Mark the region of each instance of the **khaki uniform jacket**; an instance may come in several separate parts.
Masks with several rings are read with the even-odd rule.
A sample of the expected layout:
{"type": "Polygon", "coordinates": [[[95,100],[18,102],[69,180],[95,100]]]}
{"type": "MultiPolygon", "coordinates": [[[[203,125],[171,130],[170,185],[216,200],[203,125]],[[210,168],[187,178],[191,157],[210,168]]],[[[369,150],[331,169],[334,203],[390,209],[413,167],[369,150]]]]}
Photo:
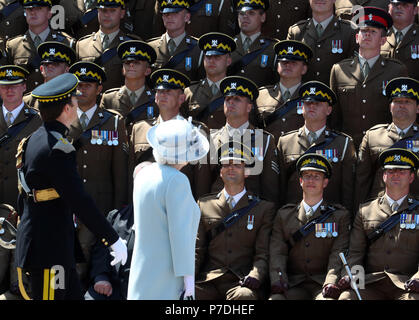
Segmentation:
{"type": "Polygon", "coordinates": [[[102,96],[100,107],[102,108],[115,110],[119,113],[125,118],[131,111],[137,107],[142,106],[146,104],[153,109],[147,109],[139,115],[129,123],[126,123],[126,128],[129,136],[130,136],[132,128],[135,122],[142,120],[149,119],[156,117],[159,113],[158,108],[153,99],[150,103],[150,100],[153,95],[150,88],[146,85],[142,94],[137,100],[135,104],[132,104],[127,90],[125,84],[124,86],[107,90],[102,96]]]}
{"type": "Polygon", "coordinates": [[[255,82],[258,87],[276,83],[277,75],[274,62],[275,58],[275,54],[273,47],[277,40],[260,35],[250,46],[248,52],[244,51],[241,37],[240,34],[235,37],[236,46],[237,46],[235,51],[231,53],[232,63],[229,68],[229,75],[237,75],[246,77],[255,82]],[[270,41],[270,44],[262,52],[255,56],[253,60],[249,64],[244,67],[241,67],[240,60],[249,53],[260,50],[264,45],[266,41],[270,41]]]}
{"type": "Polygon", "coordinates": [[[131,32],[139,36],[143,39],[148,39],[153,36],[151,27],[153,23],[154,13],[154,6],[157,0],[131,0],[128,2],[126,2],[126,7],[127,9],[126,16],[130,16],[132,20],[133,28],[131,32]]]}
{"type": "MultiPolygon", "coordinates": [[[[32,91],[37,86],[43,83],[44,79],[39,69],[41,59],[38,54],[33,41],[28,30],[23,35],[11,38],[6,42],[6,52],[8,64],[17,65],[26,69],[31,73],[26,80],[27,92],[32,91]]],[[[58,41],[74,49],[75,43],[75,39],[65,33],[51,30],[45,41],[58,41]]]]}
{"type": "MultiPolygon", "coordinates": [[[[23,7],[20,4],[14,11],[9,14],[6,18],[2,15],[0,22],[0,39],[6,40],[12,37],[16,37],[17,36],[25,33],[28,27],[24,13],[23,7]]],[[[8,6],[13,5],[19,1],[17,0],[0,0],[0,9],[3,15],[3,12],[8,6]]]]}
{"type": "MultiPolygon", "coordinates": [[[[259,88],[259,95],[256,101],[257,109],[257,116],[259,125],[270,133],[274,135],[276,144],[277,144],[279,137],[287,132],[297,129],[304,125],[304,119],[302,115],[302,109],[297,106],[293,108],[280,118],[276,118],[273,122],[266,123],[267,118],[278,109],[283,108],[286,102],[282,96],[279,84],[259,88]]],[[[298,99],[298,87],[290,98],[290,100],[298,99]]]]}
{"type": "MultiPolygon", "coordinates": [[[[113,146],[92,144],[86,137],[82,137],[83,131],[79,119],[72,124],[68,136],[73,139],[73,144],[76,148],[77,169],[81,178],[84,183],[85,190],[90,194],[101,212],[106,215],[115,208],[119,209],[128,203],[127,200],[128,179],[127,181],[128,142],[124,122],[116,113],[112,113],[112,116],[97,130],[118,131],[118,146],[113,146]]],[[[102,121],[105,112],[109,112],[97,107],[85,131],[91,130],[102,121]]]]}
{"type": "MultiPolygon", "coordinates": [[[[379,154],[386,149],[394,145],[400,138],[397,132],[395,124],[383,124],[375,126],[366,132],[359,149],[356,171],[356,182],[355,186],[356,194],[356,200],[355,207],[367,200],[374,199],[382,194],[385,190],[385,186],[383,180],[383,171],[378,161],[379,154]]],[[[405,136],[406,139],[412,141],[412,151],[419,155],[419,138],[413,139],[408,138],[418,134],[419,127],[417,123],[414,123],[405,136]]],[[[414,195],[419,195],[419,174],[417,171],[417,177],[410,186],[411,193],[414,195]]]]}
{"type": "Polygon", "coordinates": [[[381,54],[384,56],[394,58],[399,60],[403,62],[407,67],[409,76],[415,79],[419,79],[419,24],[413,24],[401,41],[397,46],[396,41],[395,34],[392,27],[387,36],[387,40],[385,44],[381,47],[381,54]],[[416,53],[416,57],[414,60],[412,57],[412,53],[416,53]],[[412,49],[412,46],[416,46],[416,49],[412,49]]]}
{"type": "MultiPolygon", "coordinates": [[[[275,215],[274,204],[263,200],[248,212],[239,218],[237,222],[214,238],[209,241],[207,232],[220,222],[232,212],[227,203],[223,191],[218,194],[212,194],[199,199],[198,204],[201,210],[201,218],[198,230],[196,246],[196,264],[197,282],[205,282],[217,278],[230,271],[241,279],[248,275],[257,279],[261,282],[265,280],[268,274],[269,239],[271,234],[272,224],[275,215]],[[254,218],[253,229],[248,230],[248,220],[254,218]]],[[[252,198],[250,193],[246,192],[232,210],[238,210],[249,205],[252,198]]]]}
{"type": "Polygon", "coordinates": [[[386,11],[388,11],[388,8],[389,0],[336,0],[335,7],[335,12],[337,16],[340,16],[345,19],[350,20],[352,17],[352,10],[354,6],[372,6],[381,8],[385,10],[386,11]]]}
{"type": "Polygon", "coordinates": [[[288,282],[289,287],[293,287],[303,282],[307,279],[311,279],[323,286],[327,284],[337,284],[340,278],[342,264],[338,254],[347,250],[349,243],[350,226],[351,216],[349,212],[340,205],[336,204],[331,205],[337,209],[326,219],[324,223],[336,223],[337,227],[338,237],[317,238],[314,230],[304,238],[297,242],[292,239],[293,234],[313,219],[319,217],[322,213],[321,209],[324,205],[326,212],[328,209],[328,203],[322,202],[310,220],[307,219],[304,207],[302,202],[297,204],[288,204],[278,210],[274,221],[270,243],[270,263],[269,268],[271,283],[277,282],[280,278],[278,272],[280,271],[284,280],[288,282]]]}
{"type": "Polygon", "coordinates": [[[223,95],[219,92],[214,96],[208,84],[207,80],[201,80],[185,89],[185,93],[186,97],[185,101],[182,107],[184,111],[187,116],[192,116],[196,120],[203,122],[209,129],[219,129],[225,125],[226,121],[224,110],[224,102],[220,103],[219,107],[210,115],[206,113],[212,101],[217,99],[223,95]]]}
{"type": "Polygon", "coordinates": [[[391,116],[388,105],[388,98],[383,94],[385,86],[389,81],[396,77],[407,76],[407,69],[400,61],[389,58],[379,57],[375,64],[371,69],[366,79],[364,79],[358,57],[352,57],[354,58],[346,59],[337,64],[333,65],[330,78],[330,87],[336,93],[338,102],[334,105],[330,120],[331,127],[349,134],[354,140],[355,146],[358,147],[367,130],[373,126],[380,123],[387,123],[391,122],[391,116]]]}
{"type": "Polygon", "coordinates": [[[279,138],[278,147],[278,154],[281,177],[281,185],[286,186],[286,190],[283,194],[282,203],[299,203],[302,199],[302,191],[299,182],[299,176],[296,167],[296,160],[312,146],[323,143],[329,136],[331,132],[337,134],[333,141],[328,145],[317,151],[321,150],[322,154],[328,158],[332,166],[332,175],[327,186],[324,191],[324,197],[331,200],[329,202],[342,204],[346,208],[351,211],[353,203],[353,197],[354,177],[356,161],[356,151],[351,137],[345,134],[332,130],[327,127],[316,141],[311,146],[305,133],[304,126],[299,129],[288,133],[279,138]],[[330,156],[333,152],[334,156],[330,156]]]}
{"type": "MultiPolygon", "coordinates": [[[[160,123],[160,118],[155,118],[153,119],[148,119],[140,121],[134,124],[130,138],[129,155],[129,186],[130,194],[132,194],[133,186],[133,179],[132,175],[136,165],[144,161],[148,161],[155,162],[151,148],[147,140],[146,135],[148,131],[151,127],[160,123]]],[[[188,177],[193,195],[197,199],[201,196],[210,192],[211,180],[211,175],[209,166],[205,164],[189,164],[183,167],[180,171],[188,177]]],[[[193,121],[193,125],[197,126],[201,125],[201,129],[209,136],[209,132],[203,123],[200,123],[193,121]]]]}
{"type": "MultiPolygon", "coordinates": [[[[39,128],[42,123],[40,117],[36,112],[36,111],[30,108],[25,104],[23,108],[13,123],[12,126],[16,125],[26,120],[31,113],[34,113],[34,116],[16,136],[0,147],[0,194],[0,203],[5,203],[17,208],[18,189],[18,185],[16,165],[16,158],[17,148],[21,140],[29,135],[39,128]]],[[[3,115],[3,111],[1,109],[0,118],[0,137],[3,137],[6,133],[8,128],[3,115]]]]}
{"type": "MultiPolygon", "coordinates": [[[[418,229],[401,229],[399,223],[369,246],[367,242],[367,235],[372,232],[379,225],[393,215],[392,211],[385,196],[383,196],[361,205],[355,219],[351,233],[350,239],[349,252],[347,259],[349,266],[362,265],[365,270],[365,284],[375,282],[384,278],[389,277],[396,287],[405,290],[404,284],[408,279],[419,278],[418,264],[419,256],[419,234],[418,229]]],[[[404,200],[398,210],[400,212],[409,207],[408,199],[412,198],[409,194],[404,200]]],[[[346,271],[342,270],[342,276],[346,275],[346,271]]]]}
{"type": "Polygon", "coordinates": [[[289,28],[287,38],[289,40],[297,40],[302,42],[309,46],[313,52],[313,56],[308,65],[308,72],[303,76],[304,82],[314,80],[320,81],[328,85],[330,78],[330,71],[333,65],[341,61],[354,55],[354,51],[358,50],[355,41],[356,27],[352,22],[333,17],[319,38],[315,27],[313,19],[310,19],[298,22],[289,28]],[[333,48],[342,49],[341,53],[332,51],[333,48]]]}
{"type": "Polygon", "coordinates": [[[167,68],[166,65],[171,58],[179,54],[188,49],[188,45],[196,41],[195,47],[175,66],[170,68],[181,72],[190,78],[191,81],[199,80],[199,69],[201,57],[201,51],[197,44],[197,39],[192,37],[187,34],[177,47],[172,57],[171,56],[167,45],[165,33],[164,33],[159,37],[148,40],[148,44],[156,51],[157,57],[155,62],[152,66],[152,70],[154,71],[161,68],[167,68]]]}
{"type": "MultiPolygon", "coordinates": [[[[261,173],[249,175],[245,180],[246,189],[265,200],[273,202],[278,206],[281,192],[281,186],[279,183],[279,175],[277,151],[275,147],[275,138],[269,133],[260,129],[256,129],[250,124],[248,128],[243,136],[233,136],[234,141],[240,141],[247,146],[251,147],[251,135],[255,135],[255,142],[257,146],[253,151],[256,155],[256,163],[254,171],[261,173]],[[262,147],[257,143],[262,141],[262,147]]],[[[211,192],[217,192],[223,189],[223,182],[219,174],[218,156],[216,150],[231,139],[227,127],[226,126],[211,134],[210,148],[212,180],[211,192]]]]}

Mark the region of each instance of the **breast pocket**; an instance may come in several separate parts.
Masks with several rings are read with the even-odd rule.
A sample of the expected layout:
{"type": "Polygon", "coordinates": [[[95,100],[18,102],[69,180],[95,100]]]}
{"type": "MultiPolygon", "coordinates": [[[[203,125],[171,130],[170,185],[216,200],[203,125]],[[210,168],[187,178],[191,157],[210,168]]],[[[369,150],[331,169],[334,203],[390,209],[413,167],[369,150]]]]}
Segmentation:
{"type": "Polygon", "coordinates": [[[408,251],[414,252],[417,254],[419,251],[419,229],[400,229],[399,242],[401,247],[405,247],[408,251]]]}

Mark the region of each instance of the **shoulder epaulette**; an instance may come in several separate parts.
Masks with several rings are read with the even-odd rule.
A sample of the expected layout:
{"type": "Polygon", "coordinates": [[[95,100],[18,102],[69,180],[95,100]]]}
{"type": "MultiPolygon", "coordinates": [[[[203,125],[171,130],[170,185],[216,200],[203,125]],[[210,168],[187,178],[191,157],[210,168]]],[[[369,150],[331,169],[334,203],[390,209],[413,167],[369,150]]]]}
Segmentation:
{"type": "Polygon", "coordinates": [[[112,89],[108,89],[103,93],[104,95],[110,93],[115,92],[120,90],[120,88],[110,88],[112,89]]]}
{"type": "Polygon", "coordinates": [[[275,87],[277,85],[272,84],[271,85],[267,85],[259,87],[258,90],[259,91],[261,91],[265,89],[269,90],[270,89],[275,87]]]}
{"type": "Polygon", "coordinates": [[[329,130],[338,135],[339,135],[351,138],[352,141],[352,137],[349,135],[343,132],[333,129],[329,129],[329,130]]]}
{"type": "Polygon", "coordinates": [[[397,59],[392,58],[388,57],[383,57],[382,63],[381,61],[382,66],[385,66],[385,63],[383,62],[390,63],[394,63],[399,65],[404,66],[404,63],[397,59]]]}
{"type": "Polygon", "coordinates": [[[278,210],[280,210],[289,209],[297,207],[299,204],[293,203],[289,203],[284,205],[278,210]]]}
{"type": "Polygon", "coordinates": [[[375,125],[368,130],[368,131],[373,130],[379,129],[380,128],[387,127],[390,125],[388,124],[379,124],[375,125]]]}
{"type": "Polygon", "coordinates": [[[151,42],[158,40],[162,39],[161,38],[161,36],[157,37],[151,38],[145,41],[148,43],[151,42]]]}
{"type": "Polygon", "coordinates": [[[310,19],[311,18],[306,18],[308,19],[301,20],[290,26],[290,28],[292,28],[306,24],[310,19]]]}
{"type": "Polygon", "coordinates": [[[68,140],[61,136],[62,137],[56,137],[58,141],[56,143],[53,147],[52,149],[55,150],[59,150],[64,152],[65,153],[70,153],[76,150],[74,147],[68,140]]]}
{"type": "Polygon", "coordinates": [[[296,130],[289,131],[284,133],[281,137],[282,137],[295,133],[299,131],[299,129],[294,129],[296,130]]]}
{"type": "Polygon", "coordinates": [[[104,112],[108,112],[112,114],[113,115],[120,116],[118,117],[123,117],[121,113],[116,110],[112,109],[109,109],[107,108],[102,111],[104,112]]]}
{"type": "Polygon", "coordinates": [[[78,41],[79,42],[80,41],[91,37],[94,36],[95,32],[94,32],[90,34],[88,34],[79,38],[78,41]]]}
{"type": "Polygon", "coordinates": [[[216,198],[218,198],[219,192],[213,192],[215,193],[211,193],[205,194],[201,196],[200,196],[198,200],[200,201],[209,200],[216,198]]]}

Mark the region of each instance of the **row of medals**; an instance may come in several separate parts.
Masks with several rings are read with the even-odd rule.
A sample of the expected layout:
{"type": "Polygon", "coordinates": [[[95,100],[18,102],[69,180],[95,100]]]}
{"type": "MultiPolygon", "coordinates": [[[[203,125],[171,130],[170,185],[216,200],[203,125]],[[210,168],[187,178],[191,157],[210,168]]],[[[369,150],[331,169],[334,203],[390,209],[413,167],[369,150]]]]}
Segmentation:
{"type": "Polygon", "coordinates": [[[419,229],[419,214],[401,214],[400,217],[400,228],[403,229],[419,229]]]}
{"type": "Polygon", "coordinates": [[[337,228],[337,224],[335,223],[318,223],[316,224],[315,225],[315,237],[318,238],[324,238],[328,237],[329,238],[338,236],[337,228]]]}
{"type": "Polygon", "coordinates": [[[91,144],[96,145],[101,145],[116,146],[119,144],[118,139],[118,132],[116,131],[100,130],[91,130],[91,141],[90,139],[91,144]]]}

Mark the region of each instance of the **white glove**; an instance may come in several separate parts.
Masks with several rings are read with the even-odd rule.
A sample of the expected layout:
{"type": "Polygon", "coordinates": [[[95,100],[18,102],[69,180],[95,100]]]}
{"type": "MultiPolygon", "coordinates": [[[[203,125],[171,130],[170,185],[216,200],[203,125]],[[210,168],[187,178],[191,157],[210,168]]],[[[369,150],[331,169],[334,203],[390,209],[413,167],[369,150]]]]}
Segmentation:
{"type": "Polygon", "coordinates": [[[188,296],[193,298],[195,294],[195,283],[194,276],[190,275],[186,275],[185,277],[184,275],[184,285],[185,289],[184,298],[186,301],[188,296]]]}
{"type": "Polygon", "coordinates": [[[120,262],[123,266],[126,263],[127,259],[127,247],[125,241],[120,238],[115,242],[115,243],[111,245],[111,247],[113,251],[110,253],[114,258],[111,262],[111,266],[113,266],[120,262]]]}

